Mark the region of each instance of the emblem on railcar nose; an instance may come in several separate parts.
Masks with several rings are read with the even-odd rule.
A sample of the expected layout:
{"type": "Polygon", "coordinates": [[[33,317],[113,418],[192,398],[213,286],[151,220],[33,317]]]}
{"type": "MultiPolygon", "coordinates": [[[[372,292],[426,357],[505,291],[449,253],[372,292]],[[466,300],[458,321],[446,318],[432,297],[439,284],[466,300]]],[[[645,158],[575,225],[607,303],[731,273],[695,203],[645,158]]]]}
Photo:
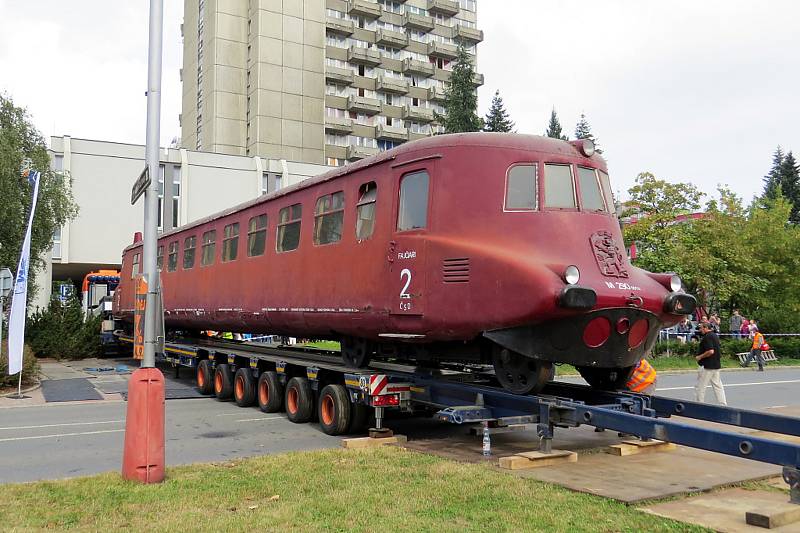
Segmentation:
{"type": "Polygon", "coordinates": [[[615,242],[610,232],[604,230],[600,230],[591,235],[590,241],[594,255],[601,273],[606,276],[622,278],[627,278],[629,274],[624,265],[622,252],[615,242]]]}

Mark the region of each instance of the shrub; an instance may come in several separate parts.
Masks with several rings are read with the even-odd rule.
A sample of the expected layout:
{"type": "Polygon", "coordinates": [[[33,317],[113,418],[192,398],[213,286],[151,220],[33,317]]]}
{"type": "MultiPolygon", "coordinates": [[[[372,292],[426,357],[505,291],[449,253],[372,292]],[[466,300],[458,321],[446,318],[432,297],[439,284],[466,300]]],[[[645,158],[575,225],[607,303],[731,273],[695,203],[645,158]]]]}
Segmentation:
{"type": "MultiPolygon", "coordinates": [[[[39,367],[38,362],[29,346],[25,345],[23,352],[23,358],[22,381],[24,385],[32,384],[36,381],[39,371],[39,367]]],[[[0,388],[8,386],[17,386],[19,377],[17,373],[11,376],[7,375],[8,369],[8,346],[4,338],[0,351],[0,388]]]]}
{"type": "Polygon", "coordinates": [[[88,319],[84,322],[82,308],[76,297],[72,296],[64,304],[58,299],[53,299],[45,310],[34,314],[29,318],[27,328],[27,337],[32,350],[37,357],[51,357],[59,359],[79,359],[96,356],[101,353],[100,332],[101,319],[97,317],[88,319]]]}

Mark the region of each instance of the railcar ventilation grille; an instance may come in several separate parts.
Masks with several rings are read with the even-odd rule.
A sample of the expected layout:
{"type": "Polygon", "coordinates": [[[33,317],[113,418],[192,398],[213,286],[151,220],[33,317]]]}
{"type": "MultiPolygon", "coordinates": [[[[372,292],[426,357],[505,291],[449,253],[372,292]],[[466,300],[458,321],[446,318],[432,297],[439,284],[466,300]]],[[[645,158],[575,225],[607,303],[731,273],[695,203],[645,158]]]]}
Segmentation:
{"type": "Polygon", "coordinates": [[[470,262],[469,258],[452,258],[443,260],[443,279],[444,283],[465,283],[469,282],[470,270],[470,262]]]}

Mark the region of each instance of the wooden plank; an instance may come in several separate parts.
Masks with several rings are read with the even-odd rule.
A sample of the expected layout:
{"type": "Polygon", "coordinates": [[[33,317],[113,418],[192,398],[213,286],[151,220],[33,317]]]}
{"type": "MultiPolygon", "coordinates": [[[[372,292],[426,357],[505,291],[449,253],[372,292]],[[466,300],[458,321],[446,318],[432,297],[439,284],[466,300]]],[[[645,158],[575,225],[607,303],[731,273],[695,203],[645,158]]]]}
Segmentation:
{"type": "Polygon", "coordinates": [[[577,462],[578,457],[576,452],[562,450],[554,450],[549,454],[538,451],[524,452],[511,456],[501,457],[499,460],[499,467],[504,469],[515,470],[535,468],[573,462],[577,462]]]}
{"type": "Polygon", "coordinates": [[[608,446],[606,450],[607,453],[618,456],[626,456],[644,453],[671,451],[676,449],[676,445],[672,443],[656,440],[643,441],[636,439],[628,439],[622,441],[622,443],[608,446]]]}
{"type": "Polygon", "coordinates": [[[751,525],[769,529],[776,528],[795,523],[800,521],[800,506],[788,502],[782,505],[764,506],[760,507],[758,511],[750,511],[746,513],[746,523],[751,525]]]}
{"type": "Polygon", "coordinates": [[[403,435],[393,435],[392,437],[380,438],[374,438],[366,437],[343,439],[341,442],[343,447],[347,449],[361,449],[392,444],[401,444],[407,442],[407,437],[403,435]]]}

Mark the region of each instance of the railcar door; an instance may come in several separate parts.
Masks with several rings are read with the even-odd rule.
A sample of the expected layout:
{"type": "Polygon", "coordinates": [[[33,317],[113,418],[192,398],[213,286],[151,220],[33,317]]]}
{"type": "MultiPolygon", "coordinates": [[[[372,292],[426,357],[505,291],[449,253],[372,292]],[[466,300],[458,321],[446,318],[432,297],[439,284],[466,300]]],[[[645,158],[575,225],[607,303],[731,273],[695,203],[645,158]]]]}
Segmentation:
{"type": "Polygon", "coordinates": [[[397,186],[396,214],[393,238],[389,243],[387,256],[391,293],[389,297],[391,314],[418,316],[424,315],[426,299],[426,280],[427,276],[426,261],[427,234],[431,221],[430,212],[432,184],[430,166],[413,168],[400,168],[395,175],[397,186]]]}

